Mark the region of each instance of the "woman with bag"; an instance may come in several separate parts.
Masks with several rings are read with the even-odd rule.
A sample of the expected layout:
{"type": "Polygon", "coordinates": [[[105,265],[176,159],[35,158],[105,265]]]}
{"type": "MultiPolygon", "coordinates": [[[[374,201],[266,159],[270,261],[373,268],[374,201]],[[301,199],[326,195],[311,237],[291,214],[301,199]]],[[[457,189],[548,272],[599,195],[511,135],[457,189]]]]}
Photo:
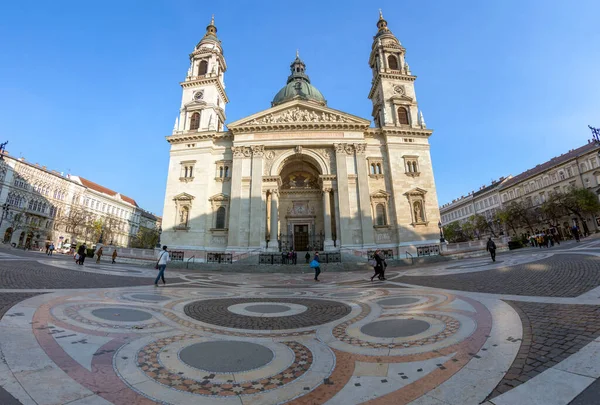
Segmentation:
{"type": "Polygon", "coordinates": [[[315,276],[314,280],[319,282],[318,277],[321,272],[320,268],[319,253],[317,252],[315,252],[313,260],[310,263],[310,267],[315,269],[315,276]]]}
{"type": "Polygon", "coordinates": [[[166,267],[167,263],[170,259],[169,255],[166,244],[163,248],[163,249],[155,266],[155,268],[159,270],[159,272],[155,280],[155,287],[158,287],[158,283],[161,278],[164,286],[166,284],[164,274],[166,267]]]}
{"type": "Polygon", "coordinates": [[[376,251],[373,257],[368,263],[374,267],[374,274],[371,278],[371,282],[375,276],[378,276],[379,280],[386,280],[384,276],[385,267],[387,267],[387,264],[386,264],[384,259],[382,258],[380,254],[381,250],[376,250],[376,251]]]}
{"type": "Polygon", "coordinates": [[[77,253],[78,257],[76,261],[79,265],[83,265],[85,260],[85,257],[87,253],[87,248],[85,244],[83,244],[79,246],[77,253]]]}

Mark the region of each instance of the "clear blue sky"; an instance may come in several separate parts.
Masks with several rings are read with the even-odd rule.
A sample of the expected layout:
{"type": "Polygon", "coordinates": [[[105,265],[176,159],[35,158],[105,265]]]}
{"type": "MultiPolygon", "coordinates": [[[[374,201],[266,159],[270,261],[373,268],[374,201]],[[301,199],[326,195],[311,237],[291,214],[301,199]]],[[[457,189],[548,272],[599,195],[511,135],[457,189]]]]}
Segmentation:
{"type": "Polygon", "coordinates": [[[418,101],[429,127],[436,130],[430,140],[440,204],[504,175],[515,174],[586,142],[591,137],[587,124],[600,126],[600,2],[592,0],[567,3],[551,0],[525,1],[344,1],[230,1],[224,2],[186,1],[4,1],[0,13],[0,140],[9,140],[8,151],[54,169],[82,176],[134,198],[143,208],[162,213],[169,145],[163,138],[170,134],[180,103],[180,83],[188,69],[188,55],[202,36],[213,12],[229,68],[225,77],[230,102],[226,109],[228,123],[269,107],[272,97],[284,84],[298,47],[313,83],[324,94],[330,107],[370,119],[371,106],[367,96],[372,78],[367,62],[380,6],[391,29],[407,49],[407,59],[415,76],[418,101]]]}

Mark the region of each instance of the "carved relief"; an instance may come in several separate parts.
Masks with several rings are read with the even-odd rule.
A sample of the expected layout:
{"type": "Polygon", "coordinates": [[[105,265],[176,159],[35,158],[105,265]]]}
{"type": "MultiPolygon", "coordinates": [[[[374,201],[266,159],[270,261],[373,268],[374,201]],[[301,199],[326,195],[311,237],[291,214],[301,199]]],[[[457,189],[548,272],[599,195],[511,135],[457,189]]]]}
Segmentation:
{"type": "Polygon", "coordinates": [[[240,158],[245,156],[245,149],[247,148],[240,146],[233,146],[232,149],[233,157],[240,158]]]}
{"type": "Polygon", "coordinates": [[[336,153],[340,154],[345,153],[345,148],[346,144],[340,143],[338,143],[333,145],[336,153]]]}
{"type": "Polygon", "coordinates": [[[272,166],[277,159],[284,151],[282,150],[268,150],[265,155],[267,160],[266,161],[263,165],[263,175],[269,175],[271,171],[272,166]]]}
{"type": "Polygon", "coordinates": [[[347,118],[341,115],[330,113],[310,111],[299,107],[297,107],[278,113],[272,113],[260,118],[251,121],[246,124],[256,124],[286,123],[301,122],[348,122],[347,118]]]}
{"type": "Polygon", "coordinates": [[[263,157],[264,155],[264,145],[252,145],[251,148],[252,155],[256,157],[263,157]]]}
{"type": "Polygon", "coordinates": [[[276,156],[275,155],[274,151],[270,150],[265,153],[265,156],[267,160],[274,160],[272,159],[276,156]]]}
{"type": "Polygon", "coordinates": [[[211,240],[211,244],[216,245],[222,245],[226,244],[226,237],[224,236],[212,236],[211,240]]]}
{"type": "Polygon", "coordinates": [[[357,154],[364,154],[366,150],[366,144],[362,143],[361,144],[355,143],[354,145],[353,143],[354,149],[357,154]]]}
{"type": "Polygon", "coordinates": [[[295,153],[300,154],[302,153],[303,147],[300,145],[299,145],[295,147],[295,153]]]}

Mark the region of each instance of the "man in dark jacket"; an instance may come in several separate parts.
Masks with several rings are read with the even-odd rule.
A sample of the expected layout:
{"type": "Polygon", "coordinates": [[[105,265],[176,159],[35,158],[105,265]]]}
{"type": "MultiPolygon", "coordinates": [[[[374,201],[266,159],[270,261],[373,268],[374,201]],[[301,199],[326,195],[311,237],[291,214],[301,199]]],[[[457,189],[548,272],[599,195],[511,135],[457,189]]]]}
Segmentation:
{"type": "Polygon", "coordinates": [[[487,242],[486,249],[486,250],[490,252],[492,260],[495,262],[496,252],[496,246],[494,242],[490,236],[487,242]]]}
{"type": "Polygon", "coordinates": [[[77,253],[79,256],[79,258],[77,262],[78,264],[83,265],[85,260],[85,258],[87,251],[87,246],[84,244],[82,244],[78,249],[77,253]]]}

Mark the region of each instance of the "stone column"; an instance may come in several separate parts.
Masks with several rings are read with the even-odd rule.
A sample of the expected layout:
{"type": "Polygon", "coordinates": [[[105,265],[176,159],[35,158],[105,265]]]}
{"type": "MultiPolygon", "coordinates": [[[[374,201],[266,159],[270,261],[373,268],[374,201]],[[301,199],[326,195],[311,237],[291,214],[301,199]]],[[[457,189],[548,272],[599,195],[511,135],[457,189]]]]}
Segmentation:
{"type": "Polygon", "coordinates": [[[336,246],[339,250],[340,246],[340,223],[339,202],[339,195],[337,189],[333,189],[334,199],[334,212],[335,216],[336,232],[336,246]]]}
{"type": "Polygon", "coordinates": [[[251,145],[252,157],[251,181],[250,198],[250,218],[249,222],[250,226],[249,233],[249,248],[257,248],[261,246],[262,237],[261,232],[261,224],[263,223],[265,212],[262,208],[263,203],[262,196],[262,176],[263,164],[264,146],[260,145],[251,145]]]}
{"type": "Polygon", "coordinates": [[[231,176],[231,190],[229,211],[228,247],[227,245],[227,250],[234,250],[239,249],[239,244],[241,204],[242,178],[242,162],[244,157],[245,147],[236,146],[232,147],[233,157],[231,176]]]}
{"type": "Polygon", "coordinates": [[[370,201],[370,193],[368,183],[368,176],[366,164],[366,144],[354,144],[356,161],[359,191],[359,197],[361,220],[363,247],[374,246],[374,232],[372,215],[370,201]]]}
{"type": "Polygon", "coordinates": [[[323,188],[323,196],[324,218],[324,231],[325,235],[324,246],[324,250],[330,250],[333,246],[331,220],[330,194],[331,190],[330,188],[323,188]]]}
{"type": "Polygon", "coordinates": [[[334,144],[336,163],[337,184],[339,212],[339,227],[338,238],[341,246],[352,244],[352,231],[350,228],[350,214],[349,201],[348,178],[348,171],[346,161],[347,152],[345,151],[346,144],[339,143],[341,144],[334,144]]]}
{"type": "Polygon", "coordinates": [[[270,230],[269,251],[278,251],[277,235],[278,227],[278,190],[273,189],[270,190],[271,198],[271,217],[270,230]]]}

